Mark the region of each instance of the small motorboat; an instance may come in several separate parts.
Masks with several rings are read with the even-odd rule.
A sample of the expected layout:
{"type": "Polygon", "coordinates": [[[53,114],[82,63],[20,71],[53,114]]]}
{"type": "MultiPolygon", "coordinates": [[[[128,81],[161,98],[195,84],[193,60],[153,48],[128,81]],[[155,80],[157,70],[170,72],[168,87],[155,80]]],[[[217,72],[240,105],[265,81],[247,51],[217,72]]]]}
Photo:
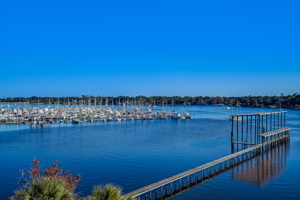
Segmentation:
{"type": "Polygon", "coordinates": [[[72,119],[72,124],[77,124],[82,123],[82,121],[75,119],[73,121],[72,119]]]}
{"type": "Polygon", "coordinates": [[[181,114],[176,112],[173,112],[171,117],[172,119],[176,119],[177,120],[182,119],[181,116],[181,114]]]}

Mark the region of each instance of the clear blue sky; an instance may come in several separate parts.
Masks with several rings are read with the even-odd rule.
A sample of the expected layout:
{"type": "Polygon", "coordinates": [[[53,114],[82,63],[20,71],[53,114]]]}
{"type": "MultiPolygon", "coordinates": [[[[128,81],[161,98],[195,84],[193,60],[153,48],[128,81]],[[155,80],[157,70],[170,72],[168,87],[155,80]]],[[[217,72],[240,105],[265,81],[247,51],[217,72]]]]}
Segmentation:
{"type": "Polygon", "coordinates": [[[300,92],[300,0],[238,0],[180,1],[172,0],[168,1],[144,0],[96,1],[56,0],[18,1],[1,1],[0,12],[0,96],[49,96],[90,95],[131,95],[181,95],[237,96],[246,95],[276,95],[300,92]]]}

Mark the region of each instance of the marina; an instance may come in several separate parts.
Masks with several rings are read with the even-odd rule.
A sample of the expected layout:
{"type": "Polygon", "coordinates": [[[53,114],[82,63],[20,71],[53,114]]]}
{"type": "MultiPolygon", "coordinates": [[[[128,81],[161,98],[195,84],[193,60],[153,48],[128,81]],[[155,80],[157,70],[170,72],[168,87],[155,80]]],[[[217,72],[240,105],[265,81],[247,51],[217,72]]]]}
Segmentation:
{"type": "Polygon", "coordinates": [[[141,109],[138,107],[133,107],[129,109],[125,108],[121,109],[116,109],[116,108],[107,106],[103,108],[102,107],[84,106],[72,106],[74,107],[66,106],[62,107],[58,106],[57,107],[53,107],[47,106],[49,107],[15,108],[8,109],[0,108],[0,124],[27,124],[33,126],[37,126],[42,127],[46,124],[57,123],[69,123],[78,124],[83,122],[112,121],[139,120],[169,119],[181,120],[186,119],[192,118],[188,112],[183,113],[179,113],[175,111],[169,112],[165,111],[157,112],[153,112],[150,106],[145,109],[141,109]]]}

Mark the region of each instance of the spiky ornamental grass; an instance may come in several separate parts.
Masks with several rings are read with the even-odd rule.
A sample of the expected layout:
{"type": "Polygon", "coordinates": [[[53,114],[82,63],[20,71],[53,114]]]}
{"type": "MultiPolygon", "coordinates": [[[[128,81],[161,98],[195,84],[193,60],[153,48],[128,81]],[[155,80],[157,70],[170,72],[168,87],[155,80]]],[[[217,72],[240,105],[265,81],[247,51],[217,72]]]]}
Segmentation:
{"type": "Polygon", "coordinates": [[[111,184],[106,184],[106,185],[94,187],[93,192],[92,190],[92,195],[84,198],[84,200],[134,200],[134,198],[130,196],[126,196],[122,195],[122,189],[119,187],[115,186],[111,184]]]}
{"type": "Polygon", "coordinates": [[[23,189],[22,189],[15,191],[15,196],[11,199],[18,200],[74,200],[74,194],[69,190],[68,190],[67,186],[63,180],[58,179],[54,179],[46,177],[43,177],[35,179],[32,182],[23,189]]]}

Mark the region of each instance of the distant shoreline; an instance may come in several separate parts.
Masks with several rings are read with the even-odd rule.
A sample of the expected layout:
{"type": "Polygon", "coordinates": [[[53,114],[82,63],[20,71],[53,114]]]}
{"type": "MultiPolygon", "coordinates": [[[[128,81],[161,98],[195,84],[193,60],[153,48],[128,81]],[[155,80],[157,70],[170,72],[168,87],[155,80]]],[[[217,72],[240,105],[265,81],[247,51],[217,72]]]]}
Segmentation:
{"type": "Polygon", "coordinates": [[[58,97],[39,97],[35,96],[31,97],[14,97],[0,98],[0,103],[12,103],[35,104],[48,104],[71,105],[137,105],[144,106],[153,105],[164,106],[168,105],[172,106],[183,105],[191,105],[214,106],[227,106],[229,107],[234,106],[256,108],[275,108],[296,109],[300,109],[300,94],[294,93],[296,94],[283,96],[254,96],[232,97],[222,97],[218,96],[214,97],[202,96],[186,96],[182,97],[178,96],[152,96],[148,97],[144,96],[137,96],[133,97],[127,96],[120,96],[116,97],[106,96],[88,96],[84,95],[80,96],[58,97]]]}
{"type": "MultiPolygon", "coordinates": [[[[274,109],[283,109],[296,110],[300,110],[300,108],[298,107],[295,108],[291,107],[292,108],[286,107],[256,107],[242,106],[238,106],[241,108],[257,108],[274,109]]],[[[175,106],[206,106],[223,107],[237,107],[233,105],[202,105],[194,104],[192,105],[172,105],[175,106]]],[[[24,102],[0,102],[0,104],[24,104],[24,102]]],[[[32,103],[27,105],[58,105],[56,104],[52,104],[42,103],[36,104],[38,103],[32,103]]],[[[81,104],[71,104],[69,105],[76,106],[81,106],[81,104]]],[[[60,103],[59,105],[63,105],[67,106],[67,104],[60,103]]],[[[131,106],[140,106],[138,105],[132,104],[134,105],[128,105],[131,106]]],[[[105,106],[105,104],[101,104],[101,106],[105,106]]],[[[143,106],[149,106],[147,105],[140,105],[143,106]]],[[[164,106],[162,105],[155,105],[158,106],[164,106]]],[[[97,106],[100,106],[100,104],[97,104],[97,106]]],[[[169,106],[173,106],[171,105],[166,105],[169,106]]],[[[86,106],[88,106],[87,104],[86,106]]],[[[116,104],[115,106],[117,106],[116,104]]]]}

